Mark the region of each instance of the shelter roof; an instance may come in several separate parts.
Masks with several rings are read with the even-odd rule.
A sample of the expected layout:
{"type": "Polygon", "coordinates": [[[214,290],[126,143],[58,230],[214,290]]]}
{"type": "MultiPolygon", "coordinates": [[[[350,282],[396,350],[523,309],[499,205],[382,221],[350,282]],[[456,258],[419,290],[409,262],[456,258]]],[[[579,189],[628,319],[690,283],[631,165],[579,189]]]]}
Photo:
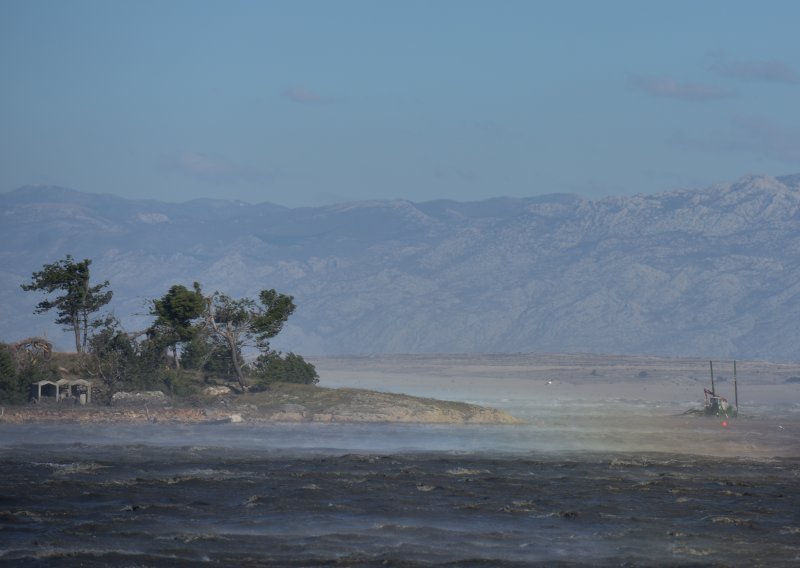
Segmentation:
{"type": "MultiPolygon", "coordinates": [[[[91,386],[92,384],[91,382],[84,379],[70,379],[62,378],[54,383],[50,383],[60,386],[69,385],[67,386],[78,385],[87,386],[91,386]]],[[[39,381],[43,383],[49,381],[39,381]]]]}

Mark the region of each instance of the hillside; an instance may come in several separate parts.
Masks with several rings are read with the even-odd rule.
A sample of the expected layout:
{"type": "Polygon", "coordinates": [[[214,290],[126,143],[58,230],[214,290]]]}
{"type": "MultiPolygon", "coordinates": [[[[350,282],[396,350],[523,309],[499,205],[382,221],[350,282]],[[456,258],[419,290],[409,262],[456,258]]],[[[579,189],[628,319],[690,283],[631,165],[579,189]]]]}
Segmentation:
{"type": "Polygon", "coordinates": [[[800,175],[779,178],[753,177],[708,188],[592,201],[567,194],[476,202],[361,202],[314,208],[289,209],[269,204],[201,200],[178,204],[130,200],[51,187],[26,187],[0,196],[0,340],[46,333],[64,347],[68,338],[50,325],[52,318],[31,314],[39,296],[18,289],[35,269],[68,253],[79,258],[92,258],[95,279],[109,279],[116,296],[112,306],[130,330],[146,325],[147,300],[162,295],[171,284],[199,280],[207,291],[222,290],[234,296],[252,295],[271,286],[294,296],[298,307],[278,345],[304,354],[568,351],[796,361],[800,334],[800,175]]]}

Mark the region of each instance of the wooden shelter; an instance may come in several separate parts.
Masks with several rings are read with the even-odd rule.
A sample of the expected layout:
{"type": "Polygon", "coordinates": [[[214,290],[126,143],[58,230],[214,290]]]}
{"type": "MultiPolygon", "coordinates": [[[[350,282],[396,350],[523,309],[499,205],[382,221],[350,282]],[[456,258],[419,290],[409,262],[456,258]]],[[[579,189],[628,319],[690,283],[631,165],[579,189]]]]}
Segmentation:
{"type": "Polygon", "coordinates": [[[51,398],[58,402],[66,400],[73,400],[78,403],[83,404],[91,403],[91,398],[92,382],[82,379],[61,379],[57,381],[42,380],[32,384],[32,391],[31,396],[34,401],[40,402],[44,399],[51,398]]]}

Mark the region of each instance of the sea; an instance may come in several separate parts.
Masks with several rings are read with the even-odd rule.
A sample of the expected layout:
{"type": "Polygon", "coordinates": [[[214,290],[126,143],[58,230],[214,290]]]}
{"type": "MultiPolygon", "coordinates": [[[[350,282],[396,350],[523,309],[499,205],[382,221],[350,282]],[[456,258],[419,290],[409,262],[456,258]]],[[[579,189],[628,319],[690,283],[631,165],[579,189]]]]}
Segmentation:
{"type": "Polygon", "coordinates": [[[654,421],[642,414],[620,420],[583,409],[568,418],[562,411],[521,426],[385,424],[0,424],[0,566],[170,567],[209,566],[347,567],[678,566],[800,566],[800,456],[786,449],[797,443],[797,417],[739,419],[723,427],[716,419],[670,415],[654,421]],[[758,451],[778,436],[777,451],[758,451]]]}

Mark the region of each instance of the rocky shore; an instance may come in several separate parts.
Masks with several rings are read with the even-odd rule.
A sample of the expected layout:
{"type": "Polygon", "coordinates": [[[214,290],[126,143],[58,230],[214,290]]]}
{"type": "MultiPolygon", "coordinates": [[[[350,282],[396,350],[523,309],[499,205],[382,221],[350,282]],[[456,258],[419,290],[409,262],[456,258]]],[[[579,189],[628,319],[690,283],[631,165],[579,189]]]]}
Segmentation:
{"type": "Polygon", "coordinates": [[[280,384],[264,392],[241,395],[231,394],[198,396],[183,400],[164,397],[134,397],[117,401],[110,405],[77,405],[65,402],[7,406],[2,411],[0,423],[29,423],[52,422],[77,423],[140,423],[305,422],[372,422],[451,424],[522,424],[520,420],[503,411],[470,404],[357,389],[332,389],[300,385],[280,384]]]}

